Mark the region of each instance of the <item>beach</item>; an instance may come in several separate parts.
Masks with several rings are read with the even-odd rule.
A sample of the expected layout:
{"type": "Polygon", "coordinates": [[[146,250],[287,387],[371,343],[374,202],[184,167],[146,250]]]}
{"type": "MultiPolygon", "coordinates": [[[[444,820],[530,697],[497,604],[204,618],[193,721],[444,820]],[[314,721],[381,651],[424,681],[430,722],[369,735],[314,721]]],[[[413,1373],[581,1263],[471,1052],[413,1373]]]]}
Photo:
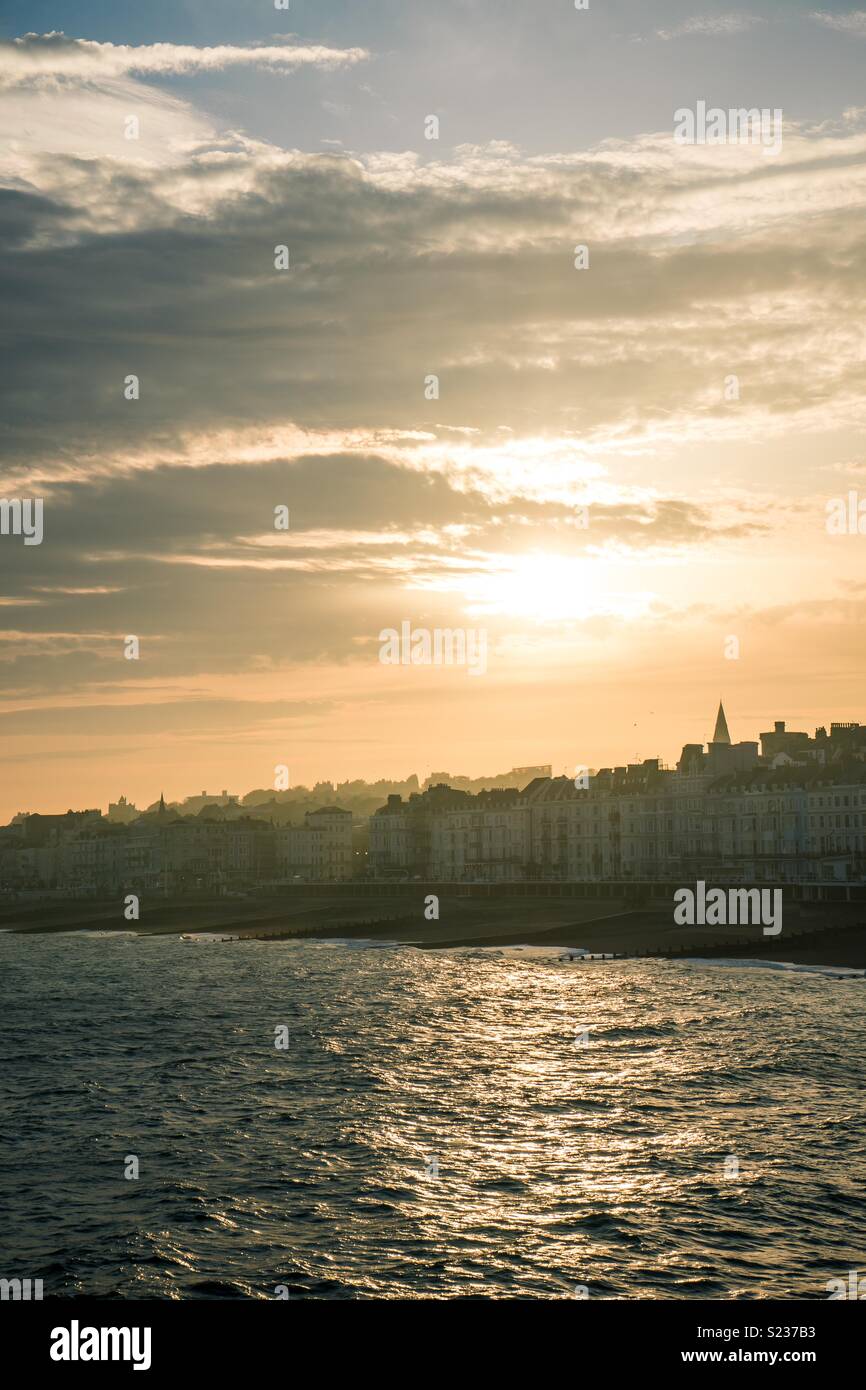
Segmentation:
{"type": "Polygon", "coordinates": [[[366,938],[410,944],[429,949],[464,946],[549,945],[631,957],[680,955],[750,957],[866,969],[866,912],[858,903],[794,903],[786,905],[781,933],[766,936],[761,927],[676,925],[671,904],[635,905],[624,898],[578,898],[552,895],[549,889],[516,897],[510,893],[468,896],[462,885],[400,885],[401,891],[378,891],[366,884],[362,894],[293,888],[284,893],[241,896],[142,897],[139,921],[127,921],[117,900],[55,902],[0,908],[0,928],[25,933],[126,930],[144,935],[226,933],[248,940],[366,938]],[[431,895],[438,899],[438,919],[425,917],[431,895]]]}

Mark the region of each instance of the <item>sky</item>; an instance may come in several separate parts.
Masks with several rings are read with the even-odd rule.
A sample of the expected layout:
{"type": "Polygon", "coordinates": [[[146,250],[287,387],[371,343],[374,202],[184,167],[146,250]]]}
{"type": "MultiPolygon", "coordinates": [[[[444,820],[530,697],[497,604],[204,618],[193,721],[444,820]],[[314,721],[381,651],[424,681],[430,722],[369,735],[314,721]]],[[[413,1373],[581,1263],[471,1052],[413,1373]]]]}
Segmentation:
{"type": "Polygon", "coordinates": [[[292,784],[449,771],[477,776],[540,762],[564,772],[658,756],[672,766],[683,743],[707,741],[722,697],[733,739],[754,739],[777,718],[809,731],[832,720],[862,720],[866,587],[856,505],[866,499],[864,305],[866,162],[866,10],[785,0],[742,8],[664,0],[660,3],[487,0],[345,0],[153,0],[147,5],[5,0],[0,21],[0,219],[3,241],[0,499],[43,499],[43,543],[0,534],[0,816],[75,807],[269,786],[285,764],[292,784]],[[382,663],[380,633],[403,625],[487,633],[487,668],[382,663]],[[678,143],[675,113],[698,106],[780,111],[782,147],[769,155],[760,143],[678,143]],[[854,535],[828,531],[828,508],[853,495],[854,535]]]}

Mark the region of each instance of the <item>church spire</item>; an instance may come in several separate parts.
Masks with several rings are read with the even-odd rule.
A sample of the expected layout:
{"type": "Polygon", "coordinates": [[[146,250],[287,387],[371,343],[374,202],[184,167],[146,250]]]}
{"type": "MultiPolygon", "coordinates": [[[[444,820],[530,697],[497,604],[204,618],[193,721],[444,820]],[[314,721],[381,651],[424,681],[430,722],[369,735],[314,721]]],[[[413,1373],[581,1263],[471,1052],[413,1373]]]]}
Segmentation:
{"type": "Polygon", "coordinates": [[[712,743],[730,745],[731,741],[722,702],[720,701],[712,743]]]}

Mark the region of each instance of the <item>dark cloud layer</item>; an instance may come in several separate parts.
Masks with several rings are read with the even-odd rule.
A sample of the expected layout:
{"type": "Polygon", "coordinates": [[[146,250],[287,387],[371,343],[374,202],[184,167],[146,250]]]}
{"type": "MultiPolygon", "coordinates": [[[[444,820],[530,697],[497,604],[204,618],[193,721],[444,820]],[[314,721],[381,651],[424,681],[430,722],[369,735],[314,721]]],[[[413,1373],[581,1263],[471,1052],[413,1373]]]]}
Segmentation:
{"type": "Polygon", "coordinates": [[[161,167],[49,155],[0,192],[4,363],[0,378],[5,464],[0,496],[22,487],[45,497],[45,543],[30,549],[7,537],[0,548],[0,667],[9,704],[85,692],[88,703],[69,716],[60,707],[6,710],[5,733],[189,731],[226,729],[233,719],[267,723],[272,705],[212,701],[204,677],[275,672],[301,663],[367,661],[378,630],[408,617],[454,626],[466,612],[460,581],[483,577],[502,559],[544,550],[579,558],[626,552],[639,568],[645,555],[755,539],[771,522],[741,499],[722,516],[655,468],[671,439],[682,450],[705,433],[746,430],[750,411],[771,422],[809,411],[818,422],[860,398],[866,378],[862,345],[866,235],[845,191],[865,163],[861,146],[809,146],[779,167],[676,163],[653,137],[631,149],[613,147],[586,158],[524,162],[514,151],[465,151],[448,165],[420,170],[411,158],[369,162],[295,155],[231,140],[161,167]],[[190,684],[188,698],[106,712],[132,680],[190,684]],[[625,488],[616,476],[619,450],[650,449],[644,484],[625,488]],[[526,438],[559,448],[556,481],[544,484],[545,452],[518,454],[526,438]],[[724,402],[723,381],[734,371],[745,384],[741,414],[724,402]],[[142,663],[124,663],[120,640],[130,632],[142,638],[142,663]],[[275,505],[291,508],[290,534],[273,532],[275,505]],[[590,270],[573,268],[577,243],[590,246],[590,270]],[[124,400],[124,377],[140,378],[141,399],[124,400]],[[277,245],[289,246],[291,270],[273,268],[277,245]],[[439,376],[441,398],[425,400],[424,378],[439,376]],[[583,496],[591,503],[588,529],[578,519],[583,496]]]}
{"type": "MultiPolygon", "coordinates": [[[[77,207],[9,190],[0,211],[15,241],[0,282],[8,307],[4,337],[11,351],[0,388],[10,459],[145,444],[153,434],[289,421],[308,427],[424,429],[436,424],[592,431],[661,418],[674,409],[707,410],[706,394],[747,355],[752,398],[771,410],[787,410],[793,392],[820,400],[827,381],[803,379],[800,357],[791,351],[798,334],[819,335],[836,310],[848,317],[863,300],[866,234],[836,212],[812,218],[793,235],[745,229],[734,238],[661,243],[640,237],[640,209],[656,214],[665,182],[613,164],[547,175],[540,189],[468,187],[444,179],[441,187],[383,187],[346,159],[310,159],[274,171],[263,167],[247,195],[226,197],[200,216],[180,216],[166,205],[165,174],[93,167],[93,183],[111,209],[122,206],[139,224],[125,231],[94,228],[77,228],[77,207]],[[812,320],[754,314],[753,297],[793,299],[812,320]],[[591,271],[573,269],[573,242],[591,244],[591,271]],[[441,399],[426,402],[422,385],[429,372],[440,376],[441,399]],[[123,400],[126,373],[141,377],[141,400],[123,400]],[[274,270],[274,246],[288,245],[293,268],[274,270]],[[628,217],[616,210],[617,199],[627,199],[628,217]]],[[[836,388],[862,389],[864,368],[840,362],[836,388]]],[[[724,197],[748,181],[730,176],[688,193],[724,197]]],[[[189,185],[214,179],[213,169],[193,162],[178,175],[189,185]]],[[[74,195],[86,192],[91,171],[80,169],[74,195]]]]}

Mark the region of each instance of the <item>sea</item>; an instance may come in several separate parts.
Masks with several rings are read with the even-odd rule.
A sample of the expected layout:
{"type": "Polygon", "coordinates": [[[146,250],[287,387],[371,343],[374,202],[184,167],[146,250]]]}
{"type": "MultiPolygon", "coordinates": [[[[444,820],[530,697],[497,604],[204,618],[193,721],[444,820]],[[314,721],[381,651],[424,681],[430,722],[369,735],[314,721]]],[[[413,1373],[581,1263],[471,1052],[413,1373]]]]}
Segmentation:
{"type": "Polygon", "coordinates": [[[772,967],[749,962],[579,960],[547,947],[434,950],[353,940],[263,942],[79,932],[27,936],[0,932],[2,1147],[0,1277],[42,1278],[45,1297],[137,1299],[827,1299],[829,1281],[866,1268],[864,1079],[866,982],[863,973],[772,967]]]}

